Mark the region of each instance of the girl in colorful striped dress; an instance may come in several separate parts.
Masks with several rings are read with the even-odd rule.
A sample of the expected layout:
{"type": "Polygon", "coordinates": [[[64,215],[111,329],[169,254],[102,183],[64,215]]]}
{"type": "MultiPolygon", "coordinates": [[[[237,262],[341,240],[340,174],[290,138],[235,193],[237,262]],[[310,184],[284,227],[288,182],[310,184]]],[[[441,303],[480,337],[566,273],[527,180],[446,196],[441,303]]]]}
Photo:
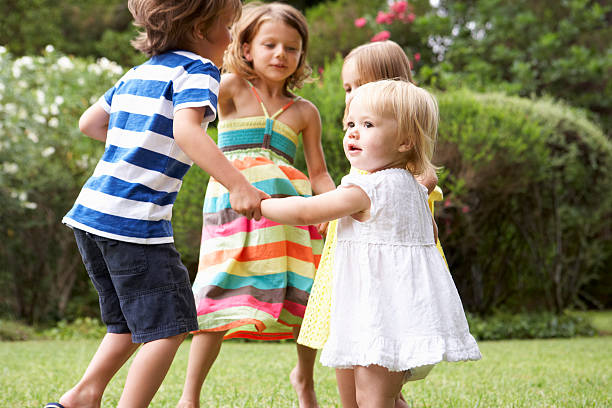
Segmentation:
{"type": "MultiPolygon", "coordinates": [[[[335,185],[327,171],[320,139],[321,125],[317,108],[308,101],[293,95],[289,90],[300,86],[311,72],[305,62],[308,39],[307,27],[303,15],[292,7],[281,3],[251,4],[244,6],[242,18],[234,27],[233,40],[225,57],[224,66],[227,73],[222,77],[218,102],[220,119],[218,127],[218,145],[227,157],[253,185],[274,197],[299,196],[308,197],[335,189],[335,185]],[[292,166],[301,133],[309,178],[292,166]]],[[[287,226],[266,219],[250,220],[231,210],[225,188],[211,178],[206,192],[202,240],[199,269],[193,287],[200,330],[194,334],[180,407],[198,407],[201,388],[208,372],[217,356],[224,338],[243,338],[267,340],[297,338],[315,273],[323,247],[323,240],[316,226],[287,226]]],[[[298,363],[289,376],[298,396],[300,407],[317,407],[313,378],[316,350],[297,344],[298,363]]]]}

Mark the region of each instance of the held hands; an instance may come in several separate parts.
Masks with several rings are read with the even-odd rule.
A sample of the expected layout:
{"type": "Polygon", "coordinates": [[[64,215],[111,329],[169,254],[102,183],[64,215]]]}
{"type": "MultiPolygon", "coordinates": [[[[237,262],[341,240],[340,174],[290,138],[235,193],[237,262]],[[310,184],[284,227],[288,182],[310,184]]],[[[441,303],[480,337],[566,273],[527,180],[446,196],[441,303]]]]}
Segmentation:
{"type": "Polygon", "coordinates": [[[324,222],[322,223],[317,225],[317,229],[320,234],[324,237],[326,236],[329,224],[329,222],[324,222]]]}
{"type": "Polygon", "coordinates": [[[234,189],[229,191],[230,195],[230,204],[233,210],[250,219],[260,220],[261,216],[261,201],[270,197],[268,194],[254,187],[247,182],[234,189]]]}

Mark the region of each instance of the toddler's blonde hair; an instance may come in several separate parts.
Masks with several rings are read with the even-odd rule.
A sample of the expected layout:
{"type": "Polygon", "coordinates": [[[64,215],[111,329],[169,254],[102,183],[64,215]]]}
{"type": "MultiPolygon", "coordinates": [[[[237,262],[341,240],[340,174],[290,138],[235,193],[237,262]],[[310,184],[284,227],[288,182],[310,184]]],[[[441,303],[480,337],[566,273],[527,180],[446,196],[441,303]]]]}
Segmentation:
{"type": "Polygon", "coordinates": [[[193,28],[197,20],[203,18],[203,26],[209,29],[215,23],[218,16],[225,12],[231,12],[234,19],[240,18],[242,6],[241,0],[128,0],[128,7],[134,18],[134,25],[143,29],[131,43],[134,47],[149,57],[160,54],[173,49],[182,49],[186,44],[188,39],[187,35],[193,28]]]}
{"type": "Polygon", "coordinates": [[[387,40],[388,41],[373,42],[361,45],[351,50],[344,59],[344,64],[350,63],[354,63],[359,76],[358,86],[371,82],[388,79],[401,80],[414,83],[411,72],[409,59],[401,47],[393,41],[387,40]]]}
{"type": "Polygon", "coordinates": [[[253,68],[252,62],[247,61],[243,54],[242,45],[251,42],[264,22],[271,21],[280,21],[297,30],[302,40],[302,52],[295,72],[285,81],[285,90],[289,89],[300,88],[312,72],[306,61],[309,38],[307,23],[302,13],[290,5],[282,3],[266,3],[252,2],[244,6],[241,19],[234,26],[232,32],[232,41],[225,55],[223,67],[225,72],[232,72],[249,80],[256,79],[257,75],[253,68]]]}
{"type": "Polygon", "coordinates": [[[347,104],[347,110],[353,101],[359,98],[367,109],[371,110],[375,115],[394,119],[397,124],[397,131],[396,136],[400,142],[409,144],[410,149],[407,153],[407,159],[406,168],[414,175],[420,175],[429,168],[433,167],[431,160],[434,150],[437,132],[439,114],[437,102],[434,96],[424,89],[405,81],[383,80],[364,84],[357,88],[353,96],[347,104]]]}

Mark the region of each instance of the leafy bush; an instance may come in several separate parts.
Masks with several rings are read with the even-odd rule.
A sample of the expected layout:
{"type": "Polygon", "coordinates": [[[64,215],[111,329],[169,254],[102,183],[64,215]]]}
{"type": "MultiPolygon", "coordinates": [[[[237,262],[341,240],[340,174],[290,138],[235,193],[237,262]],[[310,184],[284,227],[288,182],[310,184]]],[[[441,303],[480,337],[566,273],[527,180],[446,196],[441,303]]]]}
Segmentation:
{"type": "Polygon", "coordinates": [[[68,57],[54,51],[50,45],[43,56],[14,58],[0,46],[0,164],[0,228],[2,239],[0,246],[0,296],[3,300],[0,312],[31,323],[62,317],[70,309],[69,304],[74,288],[90,303],[96,303],[70,229],[61,224],[61,218],[73,204],[83,183],[90,174],[104,147],[103,143],[91,140],[79,133],[77,121],[81,113],[117,80],[123,69],[110,61],[103,59],[96,61],[68,57]]]}
{"type": "Polygon", "coordinates": [[[612,145],[600,129],[586,119],[584,113],[550,100],[535,101],[498,94],[478,94],[466,91],[438,94],[441,116],[436,159],[445,169],[440,178],[440,184],[445,191],[446,202],[436,213],[448,262],[468,310],[483,313],[506,303],[514,307],[544,308],[558,313],[590,296],[582,290],[587,284],[601,280],[606,274],[612,253],[610,238],[612,231],[612,145]]]}
{"type": "Polygon", "coordinates": [[[0,341],[20,341],[31,340],[36,339],[40,337],[32,327],[17,321],[15,321],[0,319],[0,341]]]}
{"type": "Polygon", "coordinates": [[[45,338],[53,340],[67,340],[90,339],[101,339],[107,332],[106,328],[99,319],[88,317],[78,318],[72,322],[64,320],[59,321],[56,326],[43,331],[42,334],[45,338]]]}
{"type": "Polygon", "coordinates": [[[478,340],[528,339],[559,338],[566,338],[580,336],[595,336],[595,331],[588,319],[570,314],[536,313],[521,313],[517,314],[503,313],[496,313],[485,318],[471,314],[467,315],[471,333],[478,340]]]}

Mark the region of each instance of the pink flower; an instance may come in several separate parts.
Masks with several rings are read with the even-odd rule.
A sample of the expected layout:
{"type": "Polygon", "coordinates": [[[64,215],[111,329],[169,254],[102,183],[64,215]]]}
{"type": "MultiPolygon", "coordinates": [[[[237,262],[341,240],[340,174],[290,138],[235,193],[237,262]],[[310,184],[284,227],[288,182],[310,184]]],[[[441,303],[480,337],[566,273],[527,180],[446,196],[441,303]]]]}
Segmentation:
{"type": "Polygon", "coordinates": [[[416,53],[415,52],[414,57],[415,62],[416,62],[420,61],[421,57],[420,53],[416,53]]]}
{"type": "Polygon", "coordinates": [[[444,202],[444,207],[448,207],[451,206],[451,201],[450,199],[446,199],[444,202]]]}
{"type": "Polygon", "coordinates": [[[397,15],[403,13],[406,9],[408,5],[409,4],[405,1],[399,1],[392,4],[391,4],[390,8],[393,13],[397,15]]]}
{"type": "Polygon", "coordinates": [[[361,28],[365,26],[367,22],[367,20],[363,17],[362,17],[355,20],[354,23],[356,27],[361,28]]]}
{"type": "Polygon", "coordinates": [[[392,23],[394,19],[394,15],[391,13],[387,13],[380,11],[379,11],[376,18],[376,23],[379,24],[390,24],[392,23]]]}
{"type": "Polygon", "coordinates": [[[324,70],[324,68],[322,67],[320,67],[318,68],[318,72],[321,76],[323,74],[324,70]]]}
{"type": "Polygon", "coordinates": [[[469,206],[463,206],[462,208],[462,212],[464,213],[468,213],[470,210],[469,206]]]}
{"type": "Polygon", "coordinates": [[[410,23],[414,22],[415,18],[415,14],[413,13],[409,13],[406,17],[406,21],[410,23]]]}
{"type": "Polygon", "coordinates": [[[383,41],[388,40],[390,37],[390,32],[386,30],[385,30],[376,34],[372,37],[370,41],[372,42],[383,41]]]}

